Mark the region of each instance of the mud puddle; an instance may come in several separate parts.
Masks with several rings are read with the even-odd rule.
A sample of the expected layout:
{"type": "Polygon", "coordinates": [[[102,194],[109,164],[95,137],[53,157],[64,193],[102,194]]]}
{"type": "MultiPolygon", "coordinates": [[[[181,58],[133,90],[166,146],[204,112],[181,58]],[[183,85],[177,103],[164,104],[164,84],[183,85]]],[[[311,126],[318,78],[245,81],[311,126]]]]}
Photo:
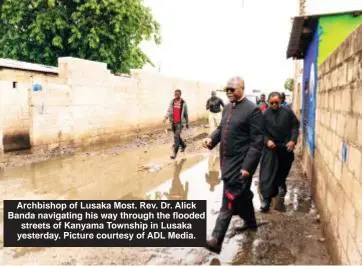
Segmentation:
{"type": "MultiPolygon", "coordinates": [[[[91,152],[35,164],[25,167],[6,170],[0,175],[0,192],[4,199],[156,199],[207,200],[207,236],[211,234],[221,205],[222,185],[220,181],[219,158],[210,152],[179,154],[177,160],[169,160],[170,145],[159,145],[152,149],[139,148],[124,152],[109,150],[102,152],[91,152]]],[[[320,225],[313,220],[316,214],[309,196],[308,180],[303,180],[297,170],[293,170],[288,185],[289,190],[283,205],[277,198],[273,207],[284,205],[284,211],[273,210],[268,214],[257,213],[258,223],[262,224],[257,233],[234,234],[233,227],[242,223],[238,217],[233,218],[220,255],[214,255],[202,248],[27,248],[1,248],[0,253],[4,264],[69,265],[79,264],[88,265],[163,264],[329,264],[329,259],[324,243],[317,241],[321,236],[320,225]]],[[[257,191],[258,178],[257,173],[254,178],[252,189],[254,193],[254,207],[258,210],[261,205],[257,191]]]]}
{"type": "MultiPolygon", "coordinates": [[[[117,154],[122,153],[132,149],[149,148],[165,144],[170,144],[173,140],[173,135],[170,129],[165,128],[162,130],[160,129],[150,133],[144,133],[139,132],[134,136],[126,138],[117,142],[112,142],[100,144],[94,144],[83,147],[79,146],[75,147],[60,147],[45,151],[38,150],[33,152],[32,150],[23,150],[5,153],[5,155],[0,157],[0,171],[5,168],[11,168],[27,166],[36,163],[60,158],[64,158],[78,154],[99,154],[103,153],[112,154],[110,153],[117,154]]],[[[201,147],[196,147],[192,144],[207,135],[206,130],[203,126],[204,121],[196,121],[190,125],[190,128],[183,130],[182,135],[185,141],[191,145],[188,150],[193,151],[197,150],[201,147]]]]}

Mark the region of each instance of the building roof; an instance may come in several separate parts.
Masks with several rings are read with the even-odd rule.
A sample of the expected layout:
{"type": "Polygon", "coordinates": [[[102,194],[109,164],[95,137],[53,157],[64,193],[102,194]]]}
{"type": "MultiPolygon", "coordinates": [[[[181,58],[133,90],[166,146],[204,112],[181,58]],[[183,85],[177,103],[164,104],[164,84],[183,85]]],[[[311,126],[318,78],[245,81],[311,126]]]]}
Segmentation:
{"type": "Polygon", "coordinates": [[[21,70],[48,73],[58,74],[58,68],[49,66],[31,63],[14,60],[8,59],[1,59],[0,57],[0,68],[8,68],[21,70]]]}
{"type": "Polygon", "coordinates": [[[286,55],[287,59],[292,57],[293,58],[300,59],[304,58],[305,53],[311,41],[319,19],[320,17],[338,15],[349,14],[357,16],[362,14],[362,10],[354,10],[356,11],[351,11],[336,13],[331,13],[319,14],[304,16],[300,16],[294,17],[293,22],[292,30],[290,36],[289,42],[286,55]]]}

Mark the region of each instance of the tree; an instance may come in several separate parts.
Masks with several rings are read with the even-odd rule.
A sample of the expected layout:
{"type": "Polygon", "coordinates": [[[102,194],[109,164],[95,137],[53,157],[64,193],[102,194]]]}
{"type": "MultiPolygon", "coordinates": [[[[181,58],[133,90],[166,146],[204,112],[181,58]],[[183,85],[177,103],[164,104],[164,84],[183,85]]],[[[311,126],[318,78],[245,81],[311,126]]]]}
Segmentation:
{"type": "Polygon", "coordinates": [[[121,72],[126,73],[133,68],[139,68],[148,63],[152,64],[146,54],[138,46],[144,40],[152,40],[159,44],[161,40],[159,33],[159,24],[153,18],[150,10],[143,5],[143,0],[6,0],[0,0],[0,57],[57,66],[57,57],[72,56],[107,63],[112,72],[121,72]]]}
{"type": "Polygon", "coordinates": [[[295,79],[289,78],[285,81],[284,86],[284,87],[286,90],[293,91],[294,85],[294,80],[295,79]]]}

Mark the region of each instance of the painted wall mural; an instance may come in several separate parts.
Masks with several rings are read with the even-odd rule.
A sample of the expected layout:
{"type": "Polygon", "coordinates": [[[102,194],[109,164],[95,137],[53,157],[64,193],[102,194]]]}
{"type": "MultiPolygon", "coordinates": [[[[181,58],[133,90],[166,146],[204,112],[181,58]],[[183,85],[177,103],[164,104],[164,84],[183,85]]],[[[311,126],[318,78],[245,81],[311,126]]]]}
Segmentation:
{"type": "Polygon", "coordinates": [[[317,29],[314,33],[311,43],[310,43],[304,58],[302,101],[302,126],[305,142],[309,148],[311,156],[314,157],[315,147],[315,124],[317,97],[317,86],[318,68],[346,39],[346,38],[362,24],[362,15],[354,16],[350,14],[343,15],[325,16],[320,18],[318,22],[317,29]]]}
{"type": "Polygon", "coordinates": [[[346,38],[362,24],[362,15],[356,16],[351,15],[353,14],[347,14],[345,15],[325,16],[320,18],[318,26],[319,42],[318,62],[318,66],[322,64],[345,40],[346,38]]]}
{"type": "Polygon", "coordinates": [[[304,137],[312,156],[314,156],[315,144],[315,123],[316,107],[317,71],[318,50],[319,42],[319,36],[318,31],[315,31],[311,42],[308,48],[306,55],[304,59],[303,80],[303,89],[304,93],[303,102],[302,114],[303,124],[304,137]]]}

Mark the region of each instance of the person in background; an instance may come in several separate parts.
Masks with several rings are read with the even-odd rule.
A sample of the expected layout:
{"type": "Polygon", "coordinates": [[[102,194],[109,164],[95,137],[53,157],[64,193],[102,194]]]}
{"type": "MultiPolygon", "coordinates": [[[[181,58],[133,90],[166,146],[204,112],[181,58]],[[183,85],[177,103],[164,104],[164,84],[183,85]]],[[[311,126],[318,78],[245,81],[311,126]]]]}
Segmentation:
{"type": "Polygon", "coordinates": [[[209,110],[209,124],[210,132],[212,132],[217,128],[220,123],[221,119],[221,111],[222,111],[221,107],[224,108],[224,105],[223,100],[216,96],[216,92],[214,91],[212,91],[211,96],[212,97],[208,99],[206,105],[206,109],[209,110]]]}
{"type": "Polygon", "coordinates": [[[186,102],[181,97],[181,90],[178,89],[174,91],[175,98],[171,101],[163,122],[165,123],[167,119],[169,119],[174,135],[174,143],[172,148],[172,152],[171,159],[175,159],[177,155],[179,149],[181,148],[181,152],[184,152],[186,145],[181,136],[181,131],[184,126],[189,127],[188,122],[188,110],[186,102]]]}
{"type": "Polygon", "coordinates": [[[266,110],[268,107],[267,102],[266,104],[266,99],[264,98],[266,98],[265,94],[261,94],[257,104],[260,109],[262,112],[266,110]]]}
{"type": "Polygon", "coordinates": [[[290,107],[289,104],[284,100],[286,100],[286,96],[284,92],[282,93],[281,94],[281,106],[290,107]]]}
{"type": "Polygon", "coordinates": [[[264,142],[265,146],[263,152],[260,164],[259,187],[263,200],[261,208],[261,212],[268,212],[270,208],[271,199],[279,194],[280,198],[284,199],[287,191],[286,180],[294,160],[294,149],[296,145],[299,134],[299,122],[293,111],[289,108],[281,105],[281,94],[277,92],[273,92],[269,96],[270,107],[263,113],[264,127],[264,142]]]}
{"type": "Polygon", "coordinates": [[[244,221],[244,226],[235,229],[236,231],[257,230],[257,226],[253,203],[253,194],[250,189],[253,175],[257,167],[262,154],[263,144],[263,121],[261,112],[257,105],[246,98],[244,94],[245,89],[243,80],[239,77],[234,77],[227,84],[226,91],[230,102],[223,111],[221,123],[211,135],[210,137],[203,140],[203,147],[211,150],[220,142],[221,178],[223,182],[223,186],[222,205],[212,234],[212,238],[207,241],[205,247],[209,250],[216,253],[220,253],[223,241],[233,215],[239,215],[244,221]]]}

